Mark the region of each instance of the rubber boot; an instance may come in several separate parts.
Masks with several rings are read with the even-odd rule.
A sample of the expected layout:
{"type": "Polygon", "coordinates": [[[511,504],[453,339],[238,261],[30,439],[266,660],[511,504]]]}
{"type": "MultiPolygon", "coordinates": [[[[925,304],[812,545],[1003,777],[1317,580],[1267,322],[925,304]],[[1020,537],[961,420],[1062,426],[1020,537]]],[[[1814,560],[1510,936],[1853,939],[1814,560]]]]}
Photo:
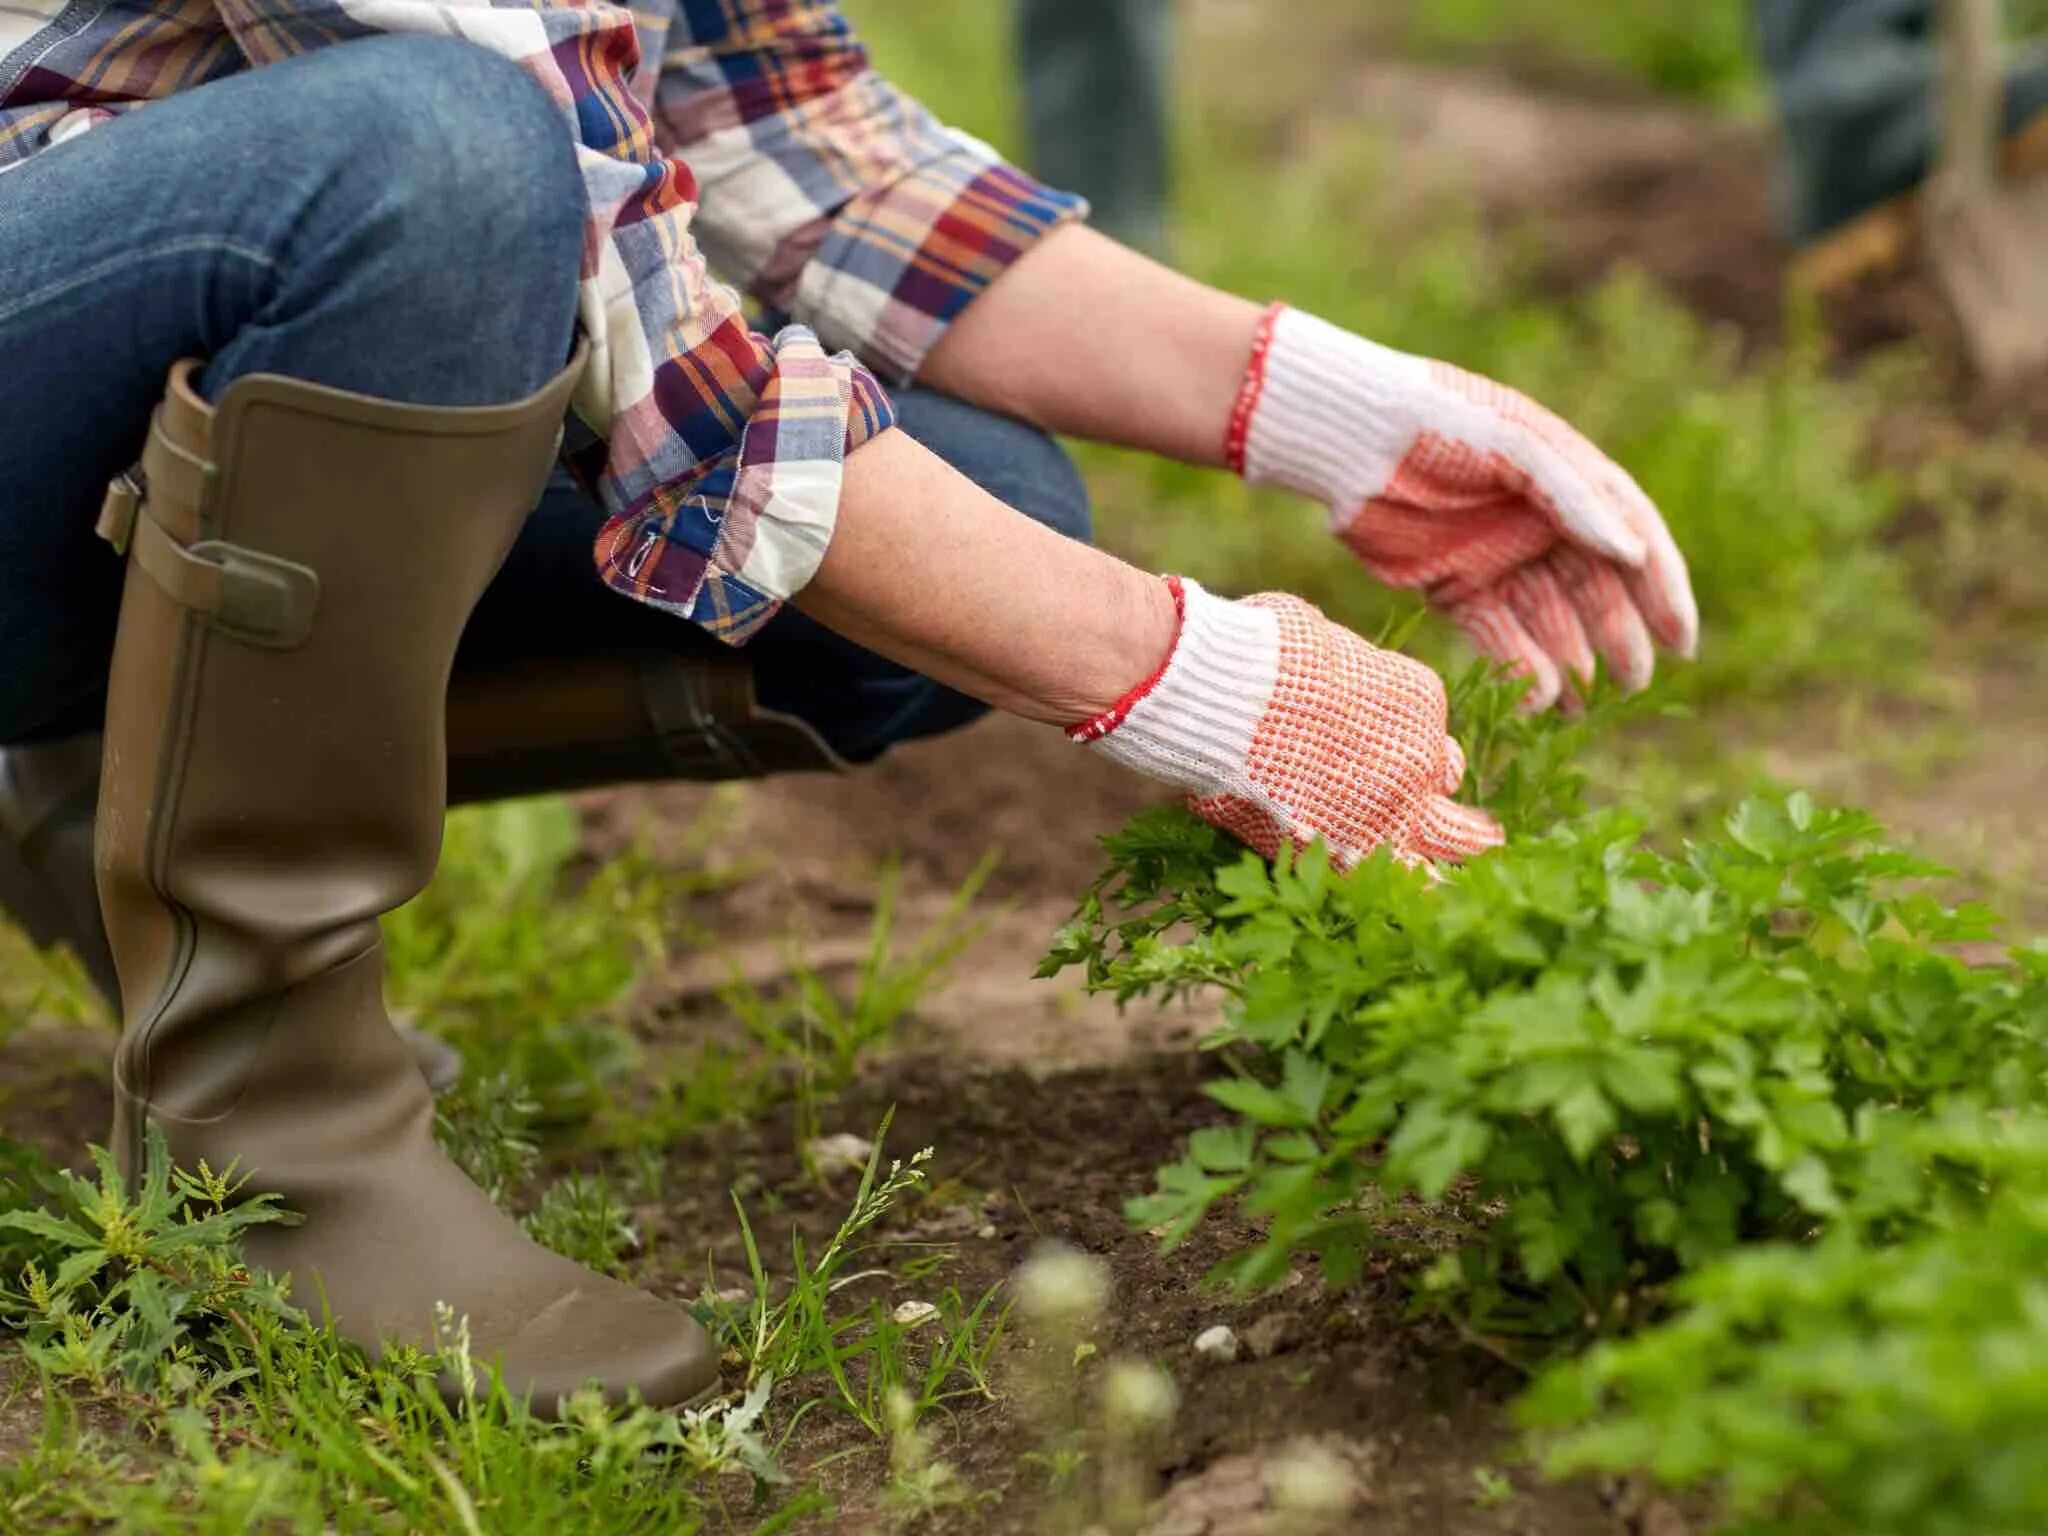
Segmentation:
{"type": "Polygon", "coordinates": [[[0,908],[42,949],[61,943],[70,949],[111,1007],[118,995],[118,985],[99,912],[92,853],[101,752],[100,737],[92,735],[0,751],[0,908]]]}
{"type": "Polygon", "coordinates": [[[305,1218],[300,1226],[255,1228],[245,1243],[251,1262],[291,1277],[296,1300],[366,1349],[443,1344],[440,1303],[466,1322],[474,1353],[545,1414],[584,1382],[662,1407],[688,1401],[716,1386],[716,1350],[689,1315],[538,1247],[437,1149],[430,1092],[384,1009],[378,919],[426,885],[438,855],[445,801],[445,697],[457,638],[543,484],[577,366],[525,402],[486,410],[413,408],[261,375],[232,382],[210,411],[193,390],[196,364],[179,364],[150,431],[139,477],[112,486],[101,530],[130,553],[109,686],[96,856],[101,905],[122,991],[124,1030],[116,1055],[114,1151],[133,1169],[148,1125],[161,1131],[176,1162],[238,1168],[305,1218]]]}
{"type": "Polygon", "coordinates": [[[805,720],[761,706],[756,697],[752,663],[741,653],[720,649],[692,653],[584,654],[458,674],[449,699],[450,787],[457,804],[637,783],[682,781],[721,782],[803,771],[845,771],[846,765],[805,720]]]}
{"type": "MultiPolygon", "coordinates": [[[[12,919],[40,949],[63,945],[76,956],[107,1007],[119,1012],[119,988],[99,909],[93,864],[93,830],[96,819],[102,740],[97,732],[44,744],[0,749],[0,914],[12,919]]],[[[403,1027],[399,1031],[436,1096],[450,1092],[462,1078],[464,1059],[455,1046],[425,1031],[403,1027]]]]}
{"type": "MultiPolygon", "coordinates": [[[[807,722],[762,707],[755,697],[751,661],[724,649],[699,653],[586,654],[544,658],[501,668],[457,672],[449,691],[449,803],[463,804],[642,782],[735,780],[785,772],[845,769],[845,765],[807,722]]],[[[102,747],[98,732],[44,744],[0,749],[0,914],[13,919],[40,948],[63,944],[74,952],[110,1008],[118,1008],[118,988],[99,910],[91,856],[102,747]]],[[[437,1096],[451,1090],[461,1079],[464,1061],[458,1048],[425,1030],[399,1029],[437,1096]]]]}

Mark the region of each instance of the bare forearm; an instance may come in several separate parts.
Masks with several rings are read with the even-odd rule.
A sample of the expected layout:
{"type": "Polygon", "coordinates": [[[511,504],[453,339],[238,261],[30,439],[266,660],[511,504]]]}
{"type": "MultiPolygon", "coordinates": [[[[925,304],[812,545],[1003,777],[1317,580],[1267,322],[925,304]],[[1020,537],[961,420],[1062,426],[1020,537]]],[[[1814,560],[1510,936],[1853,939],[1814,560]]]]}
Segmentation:
{"type": "Polygon", "coordinates": [[[1055,232],[1020,260],[963,312],[926,358],[918,377],[929,386],[1058,432],[1150,451],[1195,464],[1220,465],[1228,422],[1260,319],[1260,306],[1189,279],[1081,225],[1055,232]]]}
{"type": "Polygon", "coordinates": [[[879,653],[1001,709],[1041,721],[1065,725],[1103,712],[1157,668],[1173,644],[1176,619],[1171,594],[1160,580],[1041,526],[992,497],[900,431],[875,437],[847,460],[837,529],[816,576],[795,598],[796,606],[825,625],[879,653]]]}

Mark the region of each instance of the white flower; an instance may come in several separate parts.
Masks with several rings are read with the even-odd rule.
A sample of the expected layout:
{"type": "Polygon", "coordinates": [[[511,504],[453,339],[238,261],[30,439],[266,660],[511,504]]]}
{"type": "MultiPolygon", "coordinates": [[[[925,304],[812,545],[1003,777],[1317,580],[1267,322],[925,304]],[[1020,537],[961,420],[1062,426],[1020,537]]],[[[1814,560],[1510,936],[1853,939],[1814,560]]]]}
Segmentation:
{"type": "Polygon", "coordinates": [[[1111,1360],[1105,1370],[1101,1396],[1105,1413],[1111,1423],[1128,1434],[1146,1434],[1170,1427],[1178,1406],[1178,1392],[1172,1377],[1165,1371],[1147,1363],[1126,1359],[1111,1360]]]}
{"type": "Polygon", "coordinates": [[[1050,1244],[1040,1247],[1018,1273],[1015,1284],[1017,1300],[1026,1317],[1044,1327],[1080,1332],[1100,1318],[1106,1308],[1110,1286],[1107,1268],[1099,1260],[1063,1245],[1050,1244]]]}

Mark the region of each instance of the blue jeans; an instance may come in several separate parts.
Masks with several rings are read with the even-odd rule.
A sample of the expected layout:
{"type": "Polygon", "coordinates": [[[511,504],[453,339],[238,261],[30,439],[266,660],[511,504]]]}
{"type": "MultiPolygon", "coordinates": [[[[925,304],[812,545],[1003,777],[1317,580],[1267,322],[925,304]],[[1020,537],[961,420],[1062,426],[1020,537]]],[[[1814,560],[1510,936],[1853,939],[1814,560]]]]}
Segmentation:
{"type": "MultiPolygon", "coordinates": [[[[1757,20],[1763,61],[1770,76],[1784,143],[1781,195],[1784,221],[1794,240],[1811,241],[1860,213],[1918,184],[1929,172],[1939,134],[1939,53],[1935,0],[1758,0],[1757,20]]],[[[2048,66],[2038,57],[2015,59],[2007,77],[2004,130],[2010,134],[2048,107],[2048,66]]]]}
{"type": "MultiPolygon", "coordinates": [[[[477,405],[522,398],[559,370],[570,352],[584,213],[582,185],[557,110],[514,64],[466,43],[429,37],[352,42],[191,90],[45,151],[0,178],[0,745],[51,739],[98,726],[119,600],[121,563],[91,532],[104,484],[135,459],[170,365],[184,356],[208,359],[201,387],[211,394],[246,372],[270,372],[419,405],[477,405]]],[[[693,625],[615,596],[597,580],[589,551],[603,514],[573,483],[559,477],[545,495],[465,638],[460,667],[570,651],[723,648],[693,625]]],[[[894,742],[972,720],[981,707],[785,611],[751,643],[761,701],[809,720],[844,757],[864,761],[894,742]]],[[[926,391],[908,390],[899,401],[906,429],[1015,507],[1078,538],[1088,535],[1087,496],[1069,459],[1041,432],[926,391]]]]}

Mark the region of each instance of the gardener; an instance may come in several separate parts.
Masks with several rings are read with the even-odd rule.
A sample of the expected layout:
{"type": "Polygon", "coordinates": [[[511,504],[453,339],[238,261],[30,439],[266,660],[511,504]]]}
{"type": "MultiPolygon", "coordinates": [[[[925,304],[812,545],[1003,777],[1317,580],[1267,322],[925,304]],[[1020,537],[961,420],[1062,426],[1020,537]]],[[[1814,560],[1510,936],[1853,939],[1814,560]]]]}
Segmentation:
{"type": "MultiPolygon", "coordinates": [[[[1938,135],[1941,24],[1935,0],[1758,0],[1756,35],[1780,120],[1782,213],[1790,237],[1809,250],[1803,264],[1825,285],[1887,263],[1897,241],[1885,232],[1903,219],[1901,201],[1923,182],[1935,162],[1938,135]]],[[[2048,172],[2048,50],[2037,44],[2015,52],[2005,74],[1999,117],[2007,173],[2024,178],[2048,172]]]]}
{"type": "MultiPolygon", "coordinates": [[[[423,887],[436,861],[450,752],[481,793],[631,772],[695,739],[694,773],[791,767],[821,743],[851,757],[970,716],[960,694],[1030,717],[1190,794],[1198,812],[1262,850],[1322,837],[1347,861],[1382,843],[1413,860],[1455,859],[1497,841],[1494,825],[1449,799],[1463,771],[1437,678],[1278,595],[1235,601],[1134,570],[1082,544],[1070,473],[1041,438],[986,412],[1238,471],[1328,504],[1340,539],[1382,579],[1423,591],[1548,702],[1598,655],[1630,686],[1648,679],[1653,640],[1688,651],[1695,617],[1683,566],[1654,510],[1625,474],[1564,425],[1505,388],[1183,280],[1079,226],[1075,202],[1029,181],[877,80],[831,4],[682,3],[660,18],[609,6],[404,0],[199,0],[140,13],[35,0],[0,14],[0,459],[14,488],[0,512],[0,742],[47,746],[13,761],[18,824],[63,798],[30,770],[103,722],[97,886],[125,1021],[115,1066],[117,1151],[132,1166],[150,1124],[181,1163],[235,1164],[306,1219],[256,1234],[249,1252],[353,1339],[432,1344],[438,1318],[466,1317],[474,1349],[545,1410],[581,1381],[670,1405],[715,1383],[715,1351],[689,1316],[537,1248],[435,1149],[429,1089],[381,1003],[377,919],[423,887]],[[1023,517],[896,426],[900,416],[1005,491],[1059,486],[1023,517]],[[753,330],[705,258],[796,322],[770,338],[753,330]],[[887,393],[868,368],[959,401],[887,393]],[[452,705],[447,681],[467,624],[470,655],[452,705]],[[550,478],[559,448],[582,488],[550,478]]],[[[49,871],[52,847],[20,846],[16,878],[49,871]]]]}

